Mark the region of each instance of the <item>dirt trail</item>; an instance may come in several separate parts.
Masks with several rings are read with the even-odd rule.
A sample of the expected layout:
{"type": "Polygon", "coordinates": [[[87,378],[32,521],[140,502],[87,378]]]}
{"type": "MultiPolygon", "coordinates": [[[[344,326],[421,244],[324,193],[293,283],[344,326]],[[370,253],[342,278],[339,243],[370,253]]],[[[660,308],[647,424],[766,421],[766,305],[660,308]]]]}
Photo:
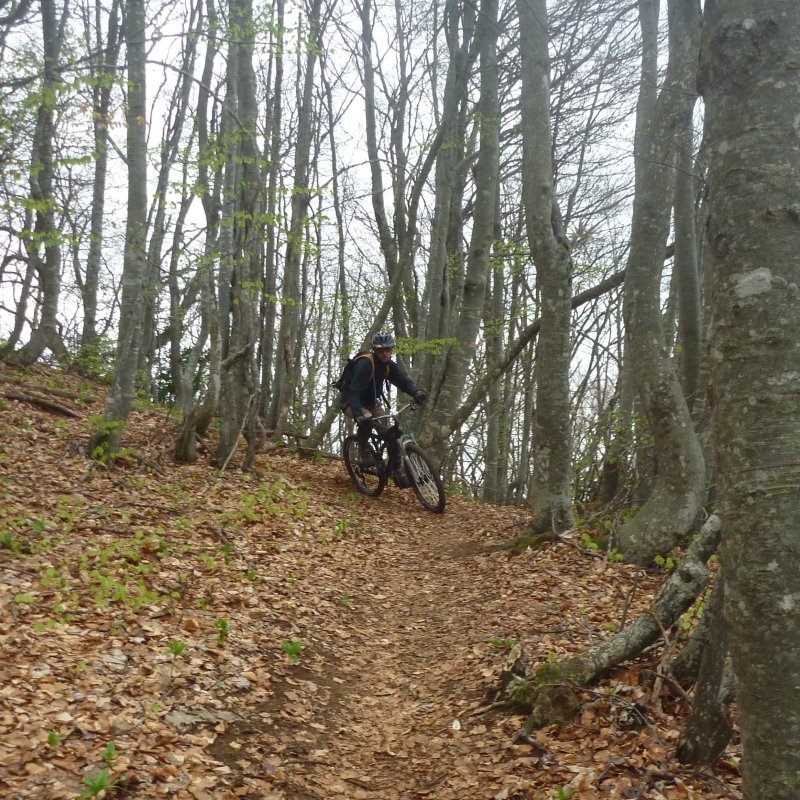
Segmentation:
{"type": "MultiPolygon", "coordinates": [[[[409,492],[391,487],[376,501],[355,494],[341,462],[307,460],[285,452],[260,455],[253,473],[217,472],[206,463],[180,468],[170,458],[177,426],[149,408],[135,413],[126,429],[131,455],[111,468],[87,460],[82,449],[102,400],[76,400],[66,422],[34,403],[10,399],[0,410],[0,664],[0,796],[23,800],[74,800],[92,790],[128,800],[488,800],[647,798],[666,800],[737,798],[737,746],[712,774],[684,768],[675,762],[675,745],[688,711],[682,697],[653,681],[661,653],[655,651],[581,694],[581,715],[573,724],[537,733],[540,748],[511,742],[523,719],[502,708],[484,712],[486,690],[496,686],[512,643],[522,641],[533,665],[577,652],[616,629],[624,607],[629,619],[646,611],[664,576],[635,576],[635,571],[580,546],[580,531],[570,541],[510,559],[497,547],[514,536],[526,513],[449,498],[445,515],[430,515],[409,492]]],[[[43,369],[31,377],[41,393],[52,376],[43,369]]],[[[84,398],[86,388],[72,377],[67,384],[84,398]]]]}
{"type": "MultiPolygon", "coordinates": [[[[375,546],[364,549],[350,624],[329,630],[288,679],[295,685],[289,699],[301,702],[293,709],[270,704],[251,719],[226,733],[225,742],[258,744],[268,770],[274,769],[275,794],[293,799],[338,798],[398,800],[493,797],[508,787],[523,786],[531,765],[524,748],[511,747],[511,736],[520,719],[506,714],[488,719],[469,714],[482,706],[482,696],[492,677],[489,659],[498,657],[489,640],[504,637],[498,615],[508,593],[496,579],[498,563],[508,560],[495,547],[498,537],[488,529],[496,512],[464,518],[465,505],[452,500],[450,512],[442,516],[427,514],[410,493],[390,489],[378,500],[358,500],[365,510],[379,513],[375,546]],[[520,759],[520,781],[509,770],[508,759],[520,759]]],[[[339,476],[332,474],[329,487],[341,489],[339,476]]]]}

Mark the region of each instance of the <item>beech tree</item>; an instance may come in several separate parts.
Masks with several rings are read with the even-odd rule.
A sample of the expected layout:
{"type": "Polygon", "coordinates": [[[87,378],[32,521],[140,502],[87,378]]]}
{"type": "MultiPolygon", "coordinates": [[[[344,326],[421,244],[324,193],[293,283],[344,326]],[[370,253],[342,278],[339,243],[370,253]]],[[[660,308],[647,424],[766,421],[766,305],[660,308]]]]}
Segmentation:
{"type": "Polygon", "coordinates": [[[626,340],[634,385],[646,415],[658,459],[658,471],[651,496],[634,517],[618,530],[618,549],[628,558],[644,565],[661,553],[668,552],[691,527],[702,502],[705,472],[703,456],[674,366],[666,353],[666,341],[661,319],[660,278],[667,241],[677,152],[684,117],[693,105],[698,60],[701,14],[698,0],[670,0],[668,4],[669,34],[669,62],[661,90],[657,93],[657,30],[659,14],[659,0],[639,0],[643,45],[642,75],[635,134],[635,190],[630,251],[626,271],[624,309],[626,340]]]}
{"type": "Polygon", "coordinates": [[[271,400],[268,425],[280,433],[285,429],[300,374],[298,336],[300,332],[301,300],[301,261],[304,251],[304,230],[311,198],[309,183],[314,116],[314,87],[320,40],[324,26],[321,0],[312,0],[307,12],[308,29],[302,90],[297,90],[301,99],[298,114],[296,141],[294,149],[294,176],[291,197],[291,215],[284,266],[281,316],[275,368],[274,389],[271,400]]]}
{"type": "Polygon", "coordinates": [[[722,564],[726,583],[725,606],[738,701],[743,752],[743,789],[746,800],[794,800],[800,789],[800,751],[797,746],[800,717],[798,639],[800,635],[800,576],[796,567],[800,552],[798,488],[800,481],[800,229],[797,199],[800,170],[797,113],[800,101],[800,6],[775,0],[706,0],[701,85],[706,107],[706,142],[708,162],[708,259],[712,273],[711,379],[713,390],[713,436],[718,474],[720,514],[723,518],[722,564]]]}
{"type": "Polygon", "coordinates": [[[215,61],[218,55],[218,16],[214,0],[206,0],[208,33],[203,70],[199,88],[196,118],[198,149],[198,169],[196,192],[200,194],[205,222],[205,239],[203,256],[196,276],[199,284],[201,331],[187,365],[181,362],[180,325],[174,325],[170,345],[170,360],[172,379],[176,387],[176,400],[183,415],[181,431],[175,443],[175,459],[183,463],[193,463],[196,458],[196,437],[206,432],[217,410],[221,385],[222,346],[220,332],[219,306],[214,271],[220,226],[222,181],[220,171],[210,169],[217,151],[211,127],[216,103],[212,106],[212,81],[215,61]],[[209,343],[209,362],[206,388],[201,401],[194,403],[192,388],[198,376],[196,370],[200,355],[199,350],[205,343],[207,336],[209,343]]]}
{"type": "Polygon", "coordinates": [[[534,458],[531,499],[533,514],[530,529],[535,534],[551,530],[560,531],[572,525],[570,406],[569,395],[571,266],[569,248],[554,190],[549,109],[550,99],[547,10],[545,0],[518,0],[522,77],[523,199],[530,250],[536,265],[537,285],[541,307],[541,325],[537,354],[537,384],[534,429],[534,458]]]}
{"type": "Polygon", "coordinates": [[[114,0],[108,13],[106,39],[102,35],[102,16],[98,2],[92,10],[87,1],[80,7],[87,49],[91,54],[90,62],[93,134],[95,155],[91,210],[90,232],[83,279],[78,281],[81,292],[84,314],[81,338],[81,355],[78,359],[78,364],[97,357],[99,288],[104,236],[104,216],[106,208],[106,191],[110,144],[109,127],[112,91],[117,82],[114,75],[121,47],[122,33],[120,22],[120,1],[114,0]]]}
{"type": "MultiPolygon", "coordinates": [[[[451,329],[455,343],[443,352],[435,387],[436,403],[427,422],[429,429],[437,430],[458,406],[470,363],[476,350],[479,327],[482,315],[494,237],[495,214],[498,194],[500,121],[499,86],[499,74],[497,58],[497,44],[499,29],[497,24],[498,6],[493,0],[481,4],[476,29],[475,39],[479,56],[480,96],[477,112],[479,147],[475,176],[475,205],[466,268],[458,298],[458,316],[451,329]]],[[[434,451],[441,461],[443,454],[443,447],[437,447],[434,451]]]]}
{"type": "Polygon", "coordinates": [[[124,19],[124,34],[126,43],[128,84],[126,121],[127,127],[127,214],[121,302],[116,355],[112,383],[101,423],[90,439],[90,451],[94,456],[105,457],[119,449],[124,424],[128,417],[133,403],[143,326],[141,295],[146,268],[147,206],[147,163],[146,130],[147,121],[145,49],[146,33],[144,0],[132,0],[126,4],[124,19]]]}
{"type": "Polygon", "coordinates": [[[227,334],[223,339],[223,361],[221,365],[220,434],[214,463],[224,469],[235,452],[240,436],[244,435],[248,446],[242,469],[249,469],[256,452],[259,429],[257,416],[259,386],[255,355],[258,334],[257,311],[259,304],[260,251],[259,240],[259,220],[263,204],[260,156],[257,139],[257,105],[253,59],[254,37],[252,0],[235,0],[231,4],[231,18],[228,63],[229,73],[226,86],[229,101],[226,107],[230,125],[229,152],[226,167],[226,176],[232,232],[229,267],[219,292],[231,296],[224,313],[229,314],[227,334]]]}
{"type": "Polygon", "coordinates": [[[20,349],[9,356],[9,360],[22,365],[30,365],[36,362],[48,348],[65,362],[65,348],[58,331],[58,317],[61,288],[61,235],[57,228],[57,212],[54,195],[55,168],[54,161],[55,109],[61,81],[59,64],[65,19],[59,20],[54,0],[42,0],[40,5],[43,48],[43,69],[29,171],[30,205],[33,210],[32,225],[23,235],[30,266],[38,276],[40,292],[40,317],[28,340],[20,349]]]}

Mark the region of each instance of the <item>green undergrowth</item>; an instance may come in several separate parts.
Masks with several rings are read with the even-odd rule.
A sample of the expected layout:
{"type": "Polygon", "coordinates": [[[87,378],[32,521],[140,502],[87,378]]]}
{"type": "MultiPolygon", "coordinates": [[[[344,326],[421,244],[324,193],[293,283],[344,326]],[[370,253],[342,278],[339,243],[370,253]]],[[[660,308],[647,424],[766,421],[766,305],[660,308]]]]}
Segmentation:
{"type": "MultiPolygon", "coordinates": [[[[79,621],[88,613],[109,613],[122,620],[146,608],[169,614],[193,592],[198,578],[205,576],[221,579],[230,587],[249,584],[258,579],[253,569],[242,563],[234,546],[226,541],[226,530],[235,539],[242,529],[274,519],[296,523],[307,515],[309,504],[307,493],[280,479],[273,482],[254,482],[250,492],[226,492],[212,511],[196,515],[192,494],[201,487],[165,487],[157,503],[168,513],[157,516],[161,524],[154,524],[144,502],[132,502],[130,509],[101,506],[81,496],[59,496],[47,519],[26,515],[18,509],[0,506],[0,555],[24,575],[13,597],[16,621],[40,632],[79,621]]],[[[140,489],[140,476],[126,478],[132,498],[140,489]]],[[[228,628],[220,622],[215,629],[221,643],[228,636],[228,628]]],[[[210,604],[202,596],[191,601],[201,606],[210,604]]],[[[201,491],[210,491],[206,483],[201,491]]]]}

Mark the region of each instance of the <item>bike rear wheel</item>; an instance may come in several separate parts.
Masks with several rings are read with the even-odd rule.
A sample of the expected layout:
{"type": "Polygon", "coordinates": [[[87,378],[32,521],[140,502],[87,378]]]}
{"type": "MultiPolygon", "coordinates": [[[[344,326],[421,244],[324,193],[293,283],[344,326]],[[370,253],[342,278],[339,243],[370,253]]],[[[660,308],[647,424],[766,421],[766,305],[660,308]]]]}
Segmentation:
{"type": "Polygon", "coordinates": [[[383,468],[380,460],[371,443],[367,444],[367,449],[372,455],[375,463],[371,465],[364,465],[360,464],[358,439],[354,434],[345,438],[343,448],[343,458],[351,480],[359,492],[371,497],[378,497],[386,486],[387,474],[383,468]]]}
{"type": "Polygon", "coordinates": [[[441,513],[445,510],[446,496],[441,479],[423,450],[415,442],[406,442],[403,446],[402,451],[407,475],[411,483],[411,487],[419,500],[425,508],[433,513],[441,513]]]}

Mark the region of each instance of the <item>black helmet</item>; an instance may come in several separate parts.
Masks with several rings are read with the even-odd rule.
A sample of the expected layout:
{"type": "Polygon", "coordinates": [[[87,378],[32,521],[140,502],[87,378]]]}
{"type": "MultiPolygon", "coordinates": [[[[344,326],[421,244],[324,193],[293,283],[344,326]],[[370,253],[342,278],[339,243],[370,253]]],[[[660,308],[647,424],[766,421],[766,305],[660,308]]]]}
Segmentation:
{"type": "Polygon", "coordinates": [[[372,339],[372,349],[389,348],[394,348],[396,344],[394,337],[391,333],[385,332],[377,332],[372,339]]]}

